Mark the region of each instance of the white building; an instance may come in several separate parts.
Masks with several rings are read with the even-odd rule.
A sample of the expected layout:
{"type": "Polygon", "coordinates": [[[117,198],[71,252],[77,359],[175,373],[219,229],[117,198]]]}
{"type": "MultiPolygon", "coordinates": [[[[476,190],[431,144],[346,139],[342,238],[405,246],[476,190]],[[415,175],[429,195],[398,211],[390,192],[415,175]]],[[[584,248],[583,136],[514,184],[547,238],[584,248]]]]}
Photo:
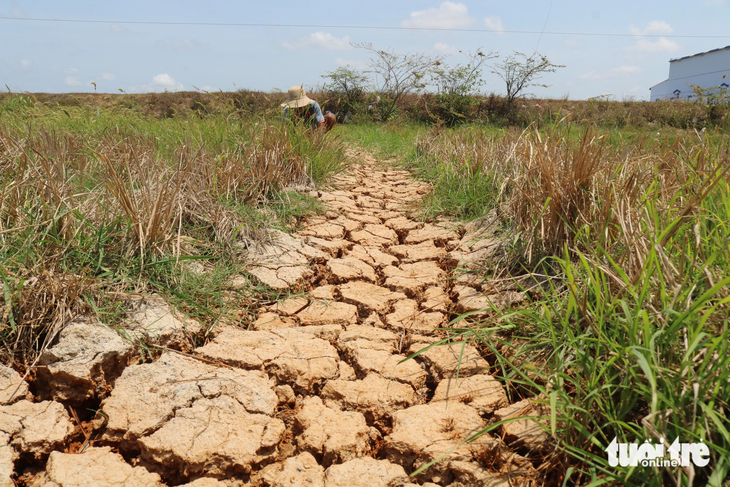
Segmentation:
{"type": "Polygon", "coordinates": [[[651,101],[676,99],[691,100],[696,97],[691,85],[707,88],[722,86],[727,89],[730,85],[730,46],[729,46],[671,60],[668,79],[650,88],[651,96],[651,101]]]}

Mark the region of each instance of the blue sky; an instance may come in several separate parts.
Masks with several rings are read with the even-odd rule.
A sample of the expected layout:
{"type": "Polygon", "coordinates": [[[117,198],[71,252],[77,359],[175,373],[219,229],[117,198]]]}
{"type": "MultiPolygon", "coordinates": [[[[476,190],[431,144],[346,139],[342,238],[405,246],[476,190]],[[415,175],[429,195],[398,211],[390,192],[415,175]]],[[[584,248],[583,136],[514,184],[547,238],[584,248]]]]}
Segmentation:
{"type": "MultiPolygon", "coordinates": [[[[349,43],[368,42],[381,49],[393,48],[397,52],[447,56],[446,63],[455,64],[465,60],[457,51],[494,50],[504,57],[515,50],[531,54],[536,49],[555,63],[567,66],[541,80],[551,86],[529,90],[537,97],[581,99],[611,93],[614,99],[649,99],[649,87],[667,78],[670,59],[730,45],[730,0],[656,1],[618,0],[599,2],[565,0],[541,0],[424,2],[404,0],[336,1],[275,1],[263,2],[207,0],[90,1],[0,0],[0,83],[15,91],[46,92],[94,92],[94,81],[99,92],[136,92],[188,90],[282,89],[303,82],[308,88],[322,81],[321,75],[344,65],[364,69],[369,53],[352,47],[349,43]],[[473,33],[453,30],[364,29],[340,26],[414,27],[418,28],[490,30],[473,33]],[[138,22],[270,24],[266,26],[176,25],[126,23],[138,22]],[[82,20],[109,21],[91,23],[47,22],[29,19],[82,20]],[[303,27],[288,27],[284,24],[307,25],[303,27]],[[577,35],[582,33],[623,35],[577,35]],[[715,38],[686,36],[726,36],[715,38]]],[[[485,69],[483,92],[504,93],[502,81],[485,69]]]]}

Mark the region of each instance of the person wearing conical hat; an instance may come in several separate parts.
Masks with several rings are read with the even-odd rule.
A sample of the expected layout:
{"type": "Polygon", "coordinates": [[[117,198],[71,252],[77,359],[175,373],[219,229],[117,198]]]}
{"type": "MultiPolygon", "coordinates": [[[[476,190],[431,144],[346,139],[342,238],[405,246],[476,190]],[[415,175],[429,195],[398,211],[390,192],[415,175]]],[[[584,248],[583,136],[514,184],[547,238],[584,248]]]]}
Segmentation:
{"type": "Polygon", "coordinates": [[[322,128],[327,132],[333,128],[336,123],[336,116],[328,111],[322,112],[319,104],[315,101],[308,98],[302,84],[302,86],[294,86],[289,89],[287,100],[280,106],[284,107],[284,118],[288,117],[290,108],[293,117],[304,120],[309,123],[315,128],[322,128]]]}

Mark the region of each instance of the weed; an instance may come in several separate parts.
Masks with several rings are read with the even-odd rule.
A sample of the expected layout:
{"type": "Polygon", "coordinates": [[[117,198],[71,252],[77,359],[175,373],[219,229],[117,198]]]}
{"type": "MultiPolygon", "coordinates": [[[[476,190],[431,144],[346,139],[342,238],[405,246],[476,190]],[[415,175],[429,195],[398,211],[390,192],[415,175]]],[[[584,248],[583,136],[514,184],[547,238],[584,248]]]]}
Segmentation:
{"type": "Polygon", "coordinates": [[[264,292],[251,285],[237,291],[228,284],[234,276],[244,274],[245,241],[262,239],[268,226],[294,226],[301,215],[318,210],[310,198],[292,193],[291,188],[320,184],[344,167],[344,151],[340,139],[261,118],[244,125],[225,116],[213,116],[214,106],[197,109],[206,116],[187,119],[178,116],[166,119],[84,107],[82,103],[65,103],[62,110],[46,107],[36,100],[32,105],[3,97],[0,115],[0,264],[2,284],[0,335],[3,361],[27,367],[63,326],[80,315],[95,312],[108,324],[119,321],[119,308],[109,296],[124,292],[159,292],[209,327],[222,320],[237,321],[233,308],[246,309],[264,292]],[[192,262],[208,261],[200,273],[193,271],[192,262]]]}
{"type": "MultiPolygon", "coordinates": [[[[511,148],[490,159],[489,169],[503,185],[495,202],[503,211],[513,243],[512,258],[525,266],[511,271],[535,271],[548,276],[541,298],[514,309],[499,310],[479,325],[453,330],[452,340],[471,341],[490,353],[510,393],[529,394],[544,406],[545,429],[556,441],[557,451],[542,460],[551,467],[537,469],[567,485],[614,482],[630,485],[690,485],[701,482],[719,486],[730,470],[730,436],[727,432],[730,409],[730,246],[730,185],[730,148],[725,138],[706,133],[666,140],[610,138],[591,128],[577,133],[561,126],[488,141],[470,140],[461,132],[432,133],[420,149],[426,154],[460,154],[467,163],[489,142],[511,148]],[[711,449],[711,463],[703,469],[649,468],[622,469],[609,466],[604,450],[615,437],[618,442],[668,441],[703,442],[711,449]]],[[[438,165],[454,164],[452,155],[440,156],[438,165]]]]}

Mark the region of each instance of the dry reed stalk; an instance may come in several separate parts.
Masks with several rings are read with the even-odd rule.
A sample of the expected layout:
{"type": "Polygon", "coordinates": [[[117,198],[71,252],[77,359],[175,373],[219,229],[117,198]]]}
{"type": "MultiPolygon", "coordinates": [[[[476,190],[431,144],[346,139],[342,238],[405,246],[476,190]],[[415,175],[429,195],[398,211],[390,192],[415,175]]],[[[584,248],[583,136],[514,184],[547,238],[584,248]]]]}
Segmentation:
{"type": "Polygon", "coordinates": [[[192,166],[191,159],[182,154],[173,170],[167,164],[144,153],[141,158],[135,159],[128,157],[115,161],[98,152],[97,154],[106,166],[105,184],[107,189],[115,198],[131,223],[132,233],[142,260],[148,248],[158,252],[163,252],[173,239],[172,231],[175,222],[179,217],[177,210],[180,206],[181,190],[192,166]]]}
{"type": "Polygon", "coordinates": [[[83,296],[94,285],[92,280],[69,274],[56,274],[43,269],[38,269],[38,275],[25,281],[17,291],[12,304],[13,321],[16,328],[15,333],[7,333],[8,323],[0,324],[3,347],[0,347],[0,359],[8,365],[15,362],[24,367],[34,360],[37,354],[48,345],[60,330],[75,318],[90,311],[88,304],[84,301],[83,296]]]}

